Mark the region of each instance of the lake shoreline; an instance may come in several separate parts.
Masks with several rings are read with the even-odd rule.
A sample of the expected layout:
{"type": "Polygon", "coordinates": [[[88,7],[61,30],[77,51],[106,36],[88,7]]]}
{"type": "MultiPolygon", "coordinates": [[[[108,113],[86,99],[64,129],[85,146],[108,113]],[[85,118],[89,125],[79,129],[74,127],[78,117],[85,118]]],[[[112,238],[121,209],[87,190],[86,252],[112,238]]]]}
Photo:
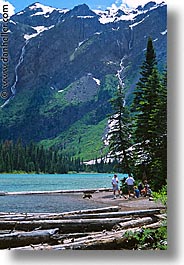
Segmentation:
{"type": "MultiPolygon", "coordinates": [[[[49,175],[50,174],[36,175],[11,175],[13,174],[0,175],[0,212],[58,212],[87,209],[95,207],[95,208],[103,206],[107,203],[108,206],[113,201],[105,201],[101,199],[101,203],[96,196],[107,195],[106,191],[112,195],[112,187],[111,182],[112,176],[109,174],[79,174],[49,175]],[[84,192],[88,192],[92,192],[92,199],[83,199],[84,192]]],[[[118,174],[119,180],[123,179],[124,175],[122,174],[118,174]]]]}
{"type": "Polygon", "coordinates": [[[5,192],[1,191],[0,194],[1,196],[20,195],[48,195],[57,194],[55,195],[64,194],[69,194],[81,193],[81,194],[85,193],[92,194],[96,192],[101,192],[112,191],[112,189],[110,188],[101,188],[97,189],[82,189],[66,190],[62,190],[44,191],[29,191],[11,192],[5,192]]]}
{"type": "MultiPolygon", "coordinates": [[[[123,211],[136,210],[154,209],[158,208],[159,209],[165,209],[165,206],[160,202],[156,202],[152,200],[151,201],[149,197],[145,197],[133,198],[133,197],[129,199],[127,198],[127,199],[122,196],[121,198],[117,196],[117,198],[115,199],[112,191],[103,191],[105,192],[94,193],[91,199],[90,198],[91,201],[105,204],[109,206],[119,206],[123,211]]],[[[128,197],[127,195],[125,196],[128,197]]]]}
{"type": "MultiPolygon", "coordinates": [[[[84,171],[77,172],[73,171],[70,171],[66,173],[48,173],[40,172],[36,172],[32,171],[34,172],[18,171],[15,171],[11,172],[1,172],[0,174],[5,175],[23,175],[21,174],[26,175],[46,175],[44,174],[53,175],[62,175],[79,174],[105,174],[114,175],[115,172],[101,172],[101,173],[93,171],[88,172],[84,171]]],[[[119,173],[121,174],[128,175],[125,173],[119,173]]]]}
{"type": "MultiPolygon", "coordinates": [[[[158,209],[165,209],[165,206],[160,202],[156,202],[148,198],[150,197],[144,197],[127,199],[123,197],[118,197],[114,200],[113,192],[109,190],[99,190],[91,194],[91,198],[83,198],[84,193],[81,189],[80,192],[72,193],[71,192],[57,193],[57,191],[53,192],[38,194],[17,194],[19,195],[12,194],[8,196],[3,196],[5,200],[9,197],[12,198],[17,197],[25,198],[25,200],[31,201],[35,196],[39,196],[39,201],[43,199],[43,202],[46,195],[50,202],[54,196],[60,201],[60,205],[65,198],[65,201],[71,200],[75,206],[78,204],[77,208],[64,209],[59,210],[58,206],[57,209],[51,208],[47,208],[47,206],[43,207],[45,213],[61,213],[74,210],[86,210],[104,206],[104,207],[108,207],[112,206],[113,207],[117,206],[123,211],[137,210],[158,209]]],[[[27,208],[22,212],[31,213],[39,213],[40,211],[31,210],[27,208]]],[[[9,212],[7,211],[1,211],[0,209],[1,214],[3,212],[9,212]]],[[[16,210],[15,212],[20,212],[16,210]]]]}

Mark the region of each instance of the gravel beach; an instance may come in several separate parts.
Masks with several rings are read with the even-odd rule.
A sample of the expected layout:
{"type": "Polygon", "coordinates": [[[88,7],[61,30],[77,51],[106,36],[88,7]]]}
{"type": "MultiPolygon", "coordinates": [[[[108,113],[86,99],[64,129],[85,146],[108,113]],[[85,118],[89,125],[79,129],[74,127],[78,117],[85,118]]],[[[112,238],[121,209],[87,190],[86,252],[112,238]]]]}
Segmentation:
{"type": "MultiPolygon", "coordinates": [[[[117,197],[115,200],[112,192],[95,192],[90,200],[101,203],[103,203],[107,205],[119,206],[123,210],[142,210],[147,209],[160,208],[158,209],[166,208],[159,202],[155,202],[150,200],[149,197],[143,197],[137,198],[125,199],[122,195],[122,198],[117,197]]],[[[86,198],[85,200],[89,200],[89,199],[86,198]]]]}

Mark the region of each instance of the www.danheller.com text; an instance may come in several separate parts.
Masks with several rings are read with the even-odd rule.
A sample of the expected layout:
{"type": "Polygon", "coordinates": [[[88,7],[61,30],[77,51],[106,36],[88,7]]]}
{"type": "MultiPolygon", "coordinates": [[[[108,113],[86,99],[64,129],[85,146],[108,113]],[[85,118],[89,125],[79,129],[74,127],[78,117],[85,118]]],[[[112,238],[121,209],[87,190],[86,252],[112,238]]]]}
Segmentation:
{"type": "Polygon", "coordinates": [[[2,21],[1,36],[1,54],[2,72],[2,87],[0,93],[1,98],[3,99],[7,99],[9,95],[8,88],[8,65],[9,61],[8,46],[9,37],[8,33],[9,29],[8,26],[9,18],[8,9],[8,5],[4,4],[6,5],[3,5],[2,21]]]}

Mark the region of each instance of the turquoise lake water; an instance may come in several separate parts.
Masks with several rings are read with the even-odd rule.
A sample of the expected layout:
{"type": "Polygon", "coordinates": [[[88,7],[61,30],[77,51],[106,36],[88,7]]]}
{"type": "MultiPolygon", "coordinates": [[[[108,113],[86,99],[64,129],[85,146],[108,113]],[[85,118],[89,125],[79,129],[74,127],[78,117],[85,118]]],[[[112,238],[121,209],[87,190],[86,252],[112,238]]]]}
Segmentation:
{"type": "MultiPolygon", "coordinates": [[[[111,188],[111,180],[114,174],[90,174],[84,173],[82,174],[0,174],[0,191],[10,192],[10,191],[14,192],[19,191],[43,191],[62,190],[82,189],[105,188],[111,188]]],[[[118,175],[119,180],[127,175],[119,174],[118,175]]]]}
{"type": "MultiPolygon", "coordinates": [[[[86,174],[57,174],[53,175],[49,174],[0,174],[0,191],[10,192],[27,191],[45,191],[79,189],[107,188],[111,188],[111,180],[113,176],[112,174],[86,174]]],[[[87,199],[82,198],[81,194],[61,194],[59,195],[22,195],[0,196],[0,212],[58,212],[88,209],[103,207],[108,206],[101,203],[91,201],[87,199]]],[[[119,180],[123,179],[127,175],[119,174],[118,175],[119,180]]]]}

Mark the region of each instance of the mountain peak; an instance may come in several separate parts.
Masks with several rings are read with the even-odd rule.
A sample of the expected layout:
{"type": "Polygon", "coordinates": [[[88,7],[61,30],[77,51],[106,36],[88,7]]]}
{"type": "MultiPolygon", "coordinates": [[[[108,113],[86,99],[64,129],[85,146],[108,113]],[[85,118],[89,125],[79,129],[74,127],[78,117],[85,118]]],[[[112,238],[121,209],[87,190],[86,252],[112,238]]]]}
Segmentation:
{"type": "Polygon", "coordinates": [[[88,6],[89,5],[84,4],[80,4],[82,5],[75,6],[70,12],[71,15],[80,16],[96,16],[96,13],[95,13],[91,10],[90,9],[88,6]]]}
{"type": "Polygon", "coordinates": [[[27,7],[31,10],[35,10],[38,11],[38,10],[44,13],[50,13],[56,8],[52,8],[54,7],[44,5],[38,2],[36,2],[27,7]]]}
{"type": "Polygon", "coordinates": [[[76,6],[72,9],[78,11],[84,10],[82,11],[86,10],[84,11],[89,11],[90,9],[88,5],[86,4],[81,4],[76,6]]]}
{"type": "Polygon", "coordinates": [[[143,10],[148,10],[156,5],[156,2],[152,1],[150,2],[149,2],[146,4],[145,4],[143,8],[145,9],[143,10]]]}
{"type": "Polygon", "coordinates": [[[32,17],[30,16],[34,16],[41,15],[50,14],[55,10],[57,9],[50,6],[46,6],[38,2],[36,2],[32,4],[27,7],[23,10],[15,14],[15,16],[18,15],[18,16],[27,14],[25,15],[32,17]]]}

